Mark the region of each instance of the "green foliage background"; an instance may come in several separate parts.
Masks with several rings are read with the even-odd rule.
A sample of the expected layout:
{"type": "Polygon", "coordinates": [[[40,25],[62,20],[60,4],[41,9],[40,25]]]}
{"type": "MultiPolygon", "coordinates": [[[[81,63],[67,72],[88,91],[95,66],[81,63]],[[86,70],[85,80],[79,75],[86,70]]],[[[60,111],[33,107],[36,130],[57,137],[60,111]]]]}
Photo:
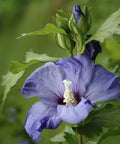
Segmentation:
{"type": "MultiPolygon", "coordinates": [[[[62,9],[67,12],[71,12],[74,4],[80,4],[82,8],[82,6],[86,5],[92,8],[93,25],[91,31],[91,33],[95,32],[99,26],[103,23],[106,18],[120,7],[120,1],[116,0],[82,0],[24,0],[0,0],[0,77],[0,81],[2,81],[2,75],[5,75],[8,71],[12,60],[23,62],[25,57],[25,52],[31,50],[40,54],[46,53],[50,56],[55,57],[66,57],[68,56],[63,50],[59,48],[55,42],[54,35],[38,36],[25,37],[20,39],[16,39],[21,33],[25,33],[37,30],[42,28],[48,23],[53,23],[53,17],[56,13],[58,9],[62,9]]],[[[19,93],[19,89],[22,87],[23,83],[29,74],[41,64],[36,64],[29,68],[27,72],[22,79],[18,81],[17,86],[13,87],[6,100],[2,114],[0,117],[0,144],[21,144],[22,141],[31,141],[28,143],[32,144],[32,142],[29,138],[24,129],[24,124],[26,116],[27,111],[33,103],[40,99],[36,98],[26,99],[19,93]]],[[[96,63],[99,63],[103,65],[108,69],[113,68],[117,65],[120,65],[120,41],[119,36],[115,36],[110,39],[104,40],[106,41],[102,44],[103,50],[102,55],[99,55],[96,63]]],[[[38,143],[45,144],[50,144],[49,138],[53,137],[57,133],[61,132],[64,127],[67,123],[63,123],[55,130],[44,130],[41,136],[42,141],[38,143]]],[[[120,136],[112,136],[103,141],[102,144],[112,144],[114,143],[119,144],[120,136]]],[[[4,87],[0,86],[0,103],[3,95],[4,87]]],[[[120,101],[116,102],[120,105],[120,101]]]]}

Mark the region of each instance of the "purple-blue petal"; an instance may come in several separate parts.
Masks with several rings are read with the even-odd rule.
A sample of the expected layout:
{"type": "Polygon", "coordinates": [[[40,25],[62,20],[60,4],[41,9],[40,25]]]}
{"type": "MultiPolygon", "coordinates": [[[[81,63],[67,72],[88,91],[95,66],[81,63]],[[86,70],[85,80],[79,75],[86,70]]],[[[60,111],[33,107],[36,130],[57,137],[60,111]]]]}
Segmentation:
{"type": "Polygon", "coordinates": [[[60,66],[63,71],[63,78],[68,80],[72,82],[72,87],[73,93],[77,93],[81,96],[79,97],[83,96],[84,93],[91,82],[94,74],[94,63],[89,57],[82,55],[78,55],[74,57],[65,58],[61,59],[55,63],[60,66]]]}
{"type": "Polygon", "coordinates": [[[99,65],[95,67],[95,72],[94,77],[92,82],[88,88],[87,92],[85,93],[85,97],[89,99],[92,103],[94,102],[98,102],[98,101],[102,102],[113,101],[111,100],[116,100],[120,99],[120,88],[119,81],[120,83],[120,78],[111,72],[108,71],[101,66],[99,65]]]}
{"type": "Polygon", "coordinates": [[[37,102],[32,106],[28,112],[25,124],[25,128],[27,132],[33,139],[33,140],[37,140],[39,136],[41,131],[44,129],[53,129],[57,128],[62,121],[60,117],[59,117],[57,113],[57,109],[55,107],[51,107],[45,104],[40,101],[37,102]]]}
{"type": "Polygon", "coordinates": [[[69,123],[74,124],[76,124],[80,122],[85,119],[88,115],[91,109],[91,105],[88,101],[87,99],[83,98],[81,98],[81,100],[78,105],[74,106],[58,105],[57,108],[58,113],[62,120],[69,123]]]}
{"type": "Polygon", "coordinates": [[[61,71],[59,68],[59,66],[51,62],[47,63],[43,66],[34,71],[27,79],[24,84],[23,88],[19,91],[23,94],[24,97],[28,97],[39,96],[43,101],[52,105],[57,105],[59,98],[61,98],[64,92],[64,86],[62,80],[63,82],[63,79],[61,71]]]}

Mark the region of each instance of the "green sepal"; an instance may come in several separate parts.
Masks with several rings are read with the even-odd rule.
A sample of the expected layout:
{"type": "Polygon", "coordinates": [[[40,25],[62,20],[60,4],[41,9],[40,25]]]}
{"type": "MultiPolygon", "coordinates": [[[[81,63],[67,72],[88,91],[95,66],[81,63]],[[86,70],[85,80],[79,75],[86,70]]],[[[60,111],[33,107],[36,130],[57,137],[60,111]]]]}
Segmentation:
{"type": "Polygon", "coordinates": [[[84,52],[85,48],[85,40],[86,34],[84,34],[75,22],[73,16],[73,14],[72,14],[69,20],[68,24],[69,28],[71,31],[71,36],[73,40],[76,44],[75,49],[76,47],[77,53],[83,54],[82,53],[84,52]]]}
{"type": "Polygon", "coordinates": [[[56,37],[57,42],[60,47],[64,49],[68,49],[67,50],[71,47],[70,40],[67,36],[61,34],[57,34],[56,37]]]}
{"type": "Polygon", "coordinates": [[[69,32],[68,22],[69,18],[69,15],[62,10],[58,10],[58,13],[56,14],[55,21],[57,25],[58,28],[62,28],[63,29],[67,32],[69,32]]]}
{"type": "Polygon", "coordinates": [[[78,26],[79,28],[82,33],[85,34],[88,32],[91,26],[91,19],[89,17],[89,11],[86,6],[85,8],[84,6],[84,14],[81,14],[80,21],[79,19],[78,26]]]}
{"type": "Polygon", "coordinates": [[[68,31],[69,30],[68,25],[68,19],[67,19],[63,17],[58,14],[56,14],[56,19],[55,17],[56,23],[58,28],[62,28],[63,29],[66,31],[68,31]]]}
{"type": "Polygon", "coordinates": [[[74,20],[73,15],[73,13],[70,17],[68,24],[69,28],[73,34],[76,34],[82,36],[83,35],[82,30],[81,32],[74,20]]]}
{"type": "Polygon", "coordinates": [[[71,38],[66,35],[58,34],[56,34],[56,39],[57,43],[60,48],[64,49],[69,52],[72,57],[73,53],[72,52],[75,44],[73,40],[71,39],[69,39],[71,38]]]}

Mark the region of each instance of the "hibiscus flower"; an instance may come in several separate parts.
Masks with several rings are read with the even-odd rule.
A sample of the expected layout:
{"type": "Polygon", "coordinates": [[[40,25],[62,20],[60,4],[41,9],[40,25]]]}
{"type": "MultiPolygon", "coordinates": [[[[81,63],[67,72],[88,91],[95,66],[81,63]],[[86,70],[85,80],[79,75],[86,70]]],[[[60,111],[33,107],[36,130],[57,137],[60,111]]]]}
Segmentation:
{"type": "Polygon", "coordinates": [[[117,100],[120,99],[120,88],[119,84],[120,78],[114,74],[108,71],[100,65],[95,65],[93,61],[88,56],[84,54],[85,55],[78,55],[74,57],[63,58],[54,63],[53,62],[49,62],[44,65],[36,70],[29,76],[25,82],[23,87],[20,91],[25,98],[29,98],[35,96],[40,97],[41,101],[36,102],[30,109],[28,112],[25,124],[25,128],[28,134],[35,140],[38,138],[40,134],[43,129],[54,129],[58,127],[62,121],[69,122],[67,123],[75,124],[79,123],[87,117],[92,107],[98,107],[93,103],[98,102],[105,102],[113,100],[117,100]]]}

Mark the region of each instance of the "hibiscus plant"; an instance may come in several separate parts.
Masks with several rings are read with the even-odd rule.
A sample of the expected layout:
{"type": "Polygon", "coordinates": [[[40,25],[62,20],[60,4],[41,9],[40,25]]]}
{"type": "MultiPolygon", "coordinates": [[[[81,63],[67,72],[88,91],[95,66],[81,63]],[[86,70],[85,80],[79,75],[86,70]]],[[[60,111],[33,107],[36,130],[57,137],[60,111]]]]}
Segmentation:
{"type": "Polygon", "coordinates": [[[38,97],[40,98],[28,111],[25,123],[25,129],[26,131],[32,139],[32,140],[37,142],[43,129],[56,129],[63,121],[71,124],[64,129],[61,133],[50,139],[54,143],[59,143],[78,144],[91,143],[100,144],[103,140],[109,136],[120,135],[120,106],[111,101],[120,100],[120,77],[114,73],[105,68],[101,65],[95,63],[96,58],[99,53],[102,53],[102,49],[101,44],[106,38],[110,37],[114,34],[120,34],[120,9],[111,15],[94,34],[89,33],[92,25],[92,21],[89,8],[85,7],[81,9],[79,4],[77,4],[73,7],[72,14],[68,14],[62,10],[59,10],[55,17],[55,21],[56,25],[52,24],[48,24],[41,30],[24,34],[23,33],[20,37],[36,35],[44,35],[52,33],[55,34],[55,39],[59,47],[65,50],[69,55],[69,57],[63,58],[58,58],[50,57],[45,54],[40,55],[31,51],[26,53],[26,59],[24,63],[14,62],[11,65],[9,73],[3,77],[3,81],[2,83],[5,87],[3,99],[1,107],[1,112],[4,105],[4,103],[10,90],[23,75],[28,67],[37,63],[38,62],[44,63],[44,65],[38,68],[26,79],[24,84],[20,91],[25,98],[38,97]]]}

